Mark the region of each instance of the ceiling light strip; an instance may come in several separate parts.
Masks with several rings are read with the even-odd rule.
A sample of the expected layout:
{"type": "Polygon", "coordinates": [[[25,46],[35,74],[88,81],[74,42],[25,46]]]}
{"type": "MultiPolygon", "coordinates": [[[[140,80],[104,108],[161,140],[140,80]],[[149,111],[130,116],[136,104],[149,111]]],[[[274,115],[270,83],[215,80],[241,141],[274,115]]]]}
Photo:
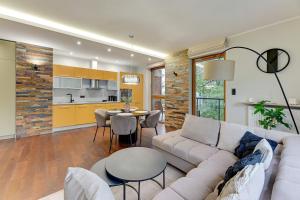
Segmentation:
{"type": "Polygon", "coordinates": [[[100,43],[120,48],[131,51],[155,57],[164,59],[167,55],[167,54],[157,51],[134,45],[107,37],[91,32],[90,32],[70,26],[59,23],[32,15],[18,11],[1,6],[0,7],[0,17],[6,19],[26,24],[53,31],[73,36],[100,43]]]}

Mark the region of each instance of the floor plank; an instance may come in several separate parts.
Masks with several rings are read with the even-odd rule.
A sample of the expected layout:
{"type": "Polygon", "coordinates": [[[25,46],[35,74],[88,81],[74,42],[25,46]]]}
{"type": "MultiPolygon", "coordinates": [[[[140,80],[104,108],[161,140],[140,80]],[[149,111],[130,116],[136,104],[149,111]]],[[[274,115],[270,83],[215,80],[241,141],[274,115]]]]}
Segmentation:
{"type": "MultiPolygon", "coordinates": [[[[15,142],[14,140],[0,140],[0,200],[34,200],[55,192],[63,188],[63,183],[67,168],[72,166],[81,167],[88,169],[98,160],[103,158],[109,155],[109,130],[107,130],[104,137],[102,135],[102,130],[99,131],[95,143],[92,142],[95,130],[95,127],[80,129],[45,135],[36,136],[20,139],[15,142]]],[[[154,129],[143,129],[142,146],[151,147],[151,140],[155,133],[154,129]]],[[[128,146],[113,142],[113,152],[128,146]]],[[[163,124],[158,124],[158,133],[163,135],[166,131],[163,124]]]]}

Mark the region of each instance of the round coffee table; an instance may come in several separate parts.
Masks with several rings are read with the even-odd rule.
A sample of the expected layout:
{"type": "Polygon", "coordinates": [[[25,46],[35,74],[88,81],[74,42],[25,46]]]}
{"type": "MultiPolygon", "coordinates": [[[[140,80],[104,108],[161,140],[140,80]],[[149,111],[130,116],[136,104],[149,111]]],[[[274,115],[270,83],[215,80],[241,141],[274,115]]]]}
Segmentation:
{"type": "Polygon", "coordinates": [[[126,182],[138,182],[138,199],[140,199],[140,182],[148,180],[152,180],[157,183],[160,187],[165,188],[165,171],[167,164],[167,162],[163,155],[154,149],[142,147],[133,147],[131,148],[127,148],[116,152],[109,156],[106,160],[105,164],[106,172],[111,176],[121,181],[126,182]],[[163,182],[162,184],[153,179],[161,174],[163,174],[163,182]]]}
{"type": "Polygon", "coordinates": [[[134,187],[130,185],[125,182],[118,179],[116,179],[107,174],[105,167],[106,159],[108,158],[103,158],[105,159],[100,160],[94,164],[90,170],[96,174],[110,186],[108,187],[123,186],[123,200],[126,200],[126,186],[132,188],[137,194],[138,192],[134,187]]]}

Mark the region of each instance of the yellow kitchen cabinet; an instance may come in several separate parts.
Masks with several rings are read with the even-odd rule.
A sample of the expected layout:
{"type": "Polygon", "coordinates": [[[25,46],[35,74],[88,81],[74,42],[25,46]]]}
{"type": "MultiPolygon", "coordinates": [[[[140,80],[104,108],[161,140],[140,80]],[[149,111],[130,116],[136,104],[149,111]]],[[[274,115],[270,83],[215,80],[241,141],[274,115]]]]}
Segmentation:
{"type": "Polygon", "coordinates": [[[109,103],[110,109],[122,109],[124,107],[124,103],[118,102],[114,102],[116,103],[109,103]]]}
{"type": "Polygon", "coordinates": [[[61,65],[53,65],[53,76],[57,76],[70,77],[74,77],[75,74],[73,73],[75,72],[74,67],[70,67],[61,65]]]}
{"type": "Polygon", "coordinates": [[[103,80],[103,71],[101,70],[92,70],[91,68],[90,73],[91,80],[92,79],[99,80],[103,80]]]}
{"type": "Polygon", "coordinates": [[[84,78],[87,79],[91,79],[92,75],[92,70],[87,68],[74,67],[73,69],[74,71],[74,77],[84,78]]]}
{"type": "Polygon", "coordinates": [[[115,80],[116,82],[118,74],[117,72],[106,71],[102,71],[102,80],[115,80]]]}
{"type": "Polygon", "coordinates": [[[73,105],[54,105],[53,108],[53,127],[55,128],[60,127],[71,126],[75,124],[76,124],[75,113],[75,106],[73,105]]]}
{"type": "Polygon", "coordinates": [[[78,105],[75,105],[75,115],[76,123],[77,125],[93,123],[95,122],[94,111],[94,105],[92,104],[82,104],[78,105]]]}

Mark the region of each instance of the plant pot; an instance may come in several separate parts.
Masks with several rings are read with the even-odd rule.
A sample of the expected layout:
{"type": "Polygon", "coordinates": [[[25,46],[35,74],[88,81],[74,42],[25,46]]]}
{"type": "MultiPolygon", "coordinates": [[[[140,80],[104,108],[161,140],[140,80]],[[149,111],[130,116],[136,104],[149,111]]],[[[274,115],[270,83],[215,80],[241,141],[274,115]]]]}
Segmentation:
{"type": "Polygon", "coordinates": [[[130,104],[128,103],[127,102],[124,106],[124,111],[126,112],[130,112],[130,104]]]}

